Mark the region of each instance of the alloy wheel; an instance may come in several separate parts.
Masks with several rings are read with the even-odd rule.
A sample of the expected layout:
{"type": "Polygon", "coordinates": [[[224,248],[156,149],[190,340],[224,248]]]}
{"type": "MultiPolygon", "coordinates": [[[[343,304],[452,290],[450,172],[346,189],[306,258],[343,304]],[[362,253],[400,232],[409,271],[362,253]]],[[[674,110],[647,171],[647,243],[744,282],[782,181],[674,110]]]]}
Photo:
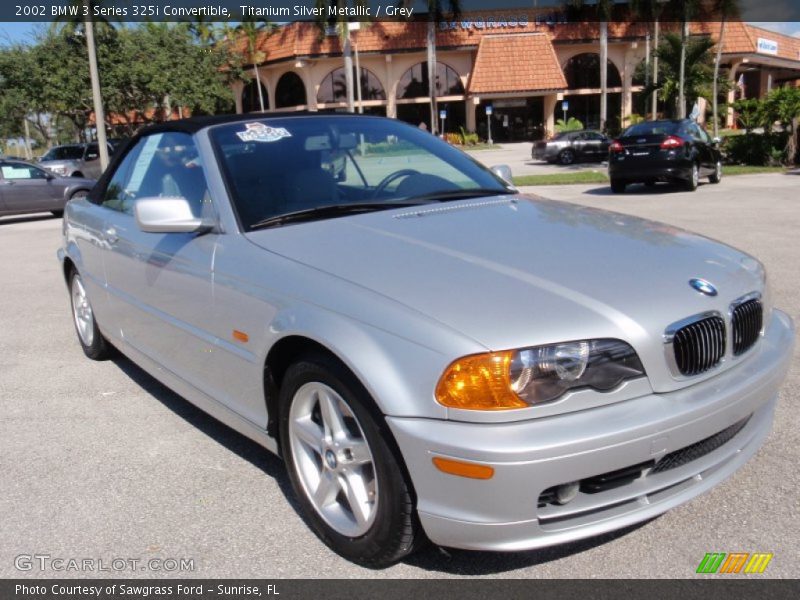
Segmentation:
{"type": "Polygon", "coordinates": [[[81,279],[77,274],[72,278],[71,289],[71,296],[74,322],[79,336],[85,346],[92,346],[94,339],[94,315],[81,279]]]}
{"type": "Polygon", "coordinates": [[[353,411],[342,397],[330,387],[319,382],[309,382],[300,387],[293,397],[289,417],[289,441],[295,469],[304,493],[316,511],[329,526],[342,535],[352,537],[364,535],[374,522],[378,507],[379,493],[373,457],[364,433],[353,411]]]}

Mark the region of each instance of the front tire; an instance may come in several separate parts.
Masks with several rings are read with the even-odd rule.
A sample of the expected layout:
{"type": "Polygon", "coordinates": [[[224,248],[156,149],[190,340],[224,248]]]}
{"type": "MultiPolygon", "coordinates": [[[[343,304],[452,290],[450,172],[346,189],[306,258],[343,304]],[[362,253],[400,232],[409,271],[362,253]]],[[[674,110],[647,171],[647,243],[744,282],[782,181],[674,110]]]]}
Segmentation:
{"type": "Polygon", "coordinates": [[[717,184],[721,182],[722,176],[722,165],[721,161],[717,161],[715,167],[714,173],[709,176],[709,182],[713,184],[717,184]]]}
{"type": "Polygon", "coordinates": [[[303,517],[322,541],[340,555],[356,563],[373,568],[387,567],[412,552],[424,538],[415,512],[412,491],[398,457],[387,442],[391,435],[369,395],[350,372],[333,360],[321,355],[312,355],[290,366],[283,378],[279,396],[280,408],[280,437],[282,450],[292,485],[301,507],[303,517]]]}
{"type": "Polygon", "coordinates": [[[84,353],[90,359],[99,361],[108,359],[111,355],[113,349],[99,330],[81,276],[74,269],[69,276],[69,283],[73,323],[75,327],[79,342],[84,353]]]}

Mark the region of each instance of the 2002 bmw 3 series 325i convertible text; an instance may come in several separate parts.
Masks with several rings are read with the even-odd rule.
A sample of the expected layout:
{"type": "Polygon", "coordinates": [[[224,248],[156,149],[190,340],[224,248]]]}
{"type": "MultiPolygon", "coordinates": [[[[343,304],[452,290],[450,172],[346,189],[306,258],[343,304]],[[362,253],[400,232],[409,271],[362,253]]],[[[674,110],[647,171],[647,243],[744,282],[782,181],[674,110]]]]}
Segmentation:
{"type": "Polygon", "coordinates": [[[304,515],[321,540],[348,559],[373,567],[391,565],[427,539],[444,546],[490,550],[531,549],[591,536],[648,519],[704,492],[732,474],[756,452],[770,431],[779,388],[791,360],[794,332],[790,317],[772,307],[765,271],[756,259],[720,243],[660,224],[621,215],[518,195],[508,182],[428,133],[389,119],[343,115],[243,116],[175,121],[145,129],[122,150],[89,196],[67,204],[61,258],[80,344],[89,358],[102,359],[115,347],[162,382],[225,423],[283,456],[304,515]]]}

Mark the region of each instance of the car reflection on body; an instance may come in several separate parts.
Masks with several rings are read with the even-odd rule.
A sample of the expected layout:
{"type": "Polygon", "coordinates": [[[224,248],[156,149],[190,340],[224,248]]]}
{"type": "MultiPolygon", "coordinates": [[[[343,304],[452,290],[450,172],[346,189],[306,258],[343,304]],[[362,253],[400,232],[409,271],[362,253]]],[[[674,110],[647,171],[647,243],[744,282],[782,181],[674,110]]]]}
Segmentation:
{"type": "Polygon", "coordinates": [[[719,146],[719,139],[712,139],[705,130],[692,119],[643,122],[630,127],[617,139],[613,141],[609,149],[609,174],[612,192],[623,193],[627,185],[636,182],[652,186],[661,181],[680,182],[689,192],[697,189],[701,177],[708,177],[710,183],[719,183],[722,178],[722,158],[719,146]]]}
{"type": "Polygon", "coordinates": [[[732,474],[758,450],[771,428],[779,387],[790,364],[794,335],[790,318],[772,306],[764,268],[755,258],[706,238],[635,218],[519,195],[508,182],[433,136],[395,120],[351,115],[246,115],[170,122],[143,130],[117,157],[89,198],[69,202],[60,257],[72,301],[72,315],[83,351],[94,360],[108,357],[113,345],[162,382],[225,423],[283,457],[305,518],[321,540],[348,559],[374,567],[387,566],[413,551],[426,537],[440,545],[483,550],[528,550],[586,537],[646,520],[704,492],[732,474]]]}
{"type": "Polygon", "coordinates": [[[532,149],[532,159],[550,162],[557,162],[563,165],[569,165],[579,161],[595,160],[600,161],[607,159],[610,142],[608,137],[599,132],[590,130],[582,130],[557,133],[552,139],[534,142],[532,149]]]}

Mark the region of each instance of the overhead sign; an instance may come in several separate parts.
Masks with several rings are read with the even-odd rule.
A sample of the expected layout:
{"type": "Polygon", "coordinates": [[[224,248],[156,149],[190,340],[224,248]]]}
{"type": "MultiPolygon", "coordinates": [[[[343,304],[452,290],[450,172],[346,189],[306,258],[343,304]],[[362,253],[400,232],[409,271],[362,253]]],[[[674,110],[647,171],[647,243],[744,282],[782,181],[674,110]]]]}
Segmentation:
{"type": "Polygon", "coordinates": [[[527,100],[524,98],[520,98],[518,99],[509,99],[501,100],[503,99],[498,99],[494,101],[494,105],[500,108],[504,108],[523,107],[527,106],[527,100]]]}
{"type": "Polygon", "coordinates": [[[767,54],[773,55],[777,55],[779,46],[777,41],[772,40],[764,38],[757,38],[757,52],[767,54]]]}

